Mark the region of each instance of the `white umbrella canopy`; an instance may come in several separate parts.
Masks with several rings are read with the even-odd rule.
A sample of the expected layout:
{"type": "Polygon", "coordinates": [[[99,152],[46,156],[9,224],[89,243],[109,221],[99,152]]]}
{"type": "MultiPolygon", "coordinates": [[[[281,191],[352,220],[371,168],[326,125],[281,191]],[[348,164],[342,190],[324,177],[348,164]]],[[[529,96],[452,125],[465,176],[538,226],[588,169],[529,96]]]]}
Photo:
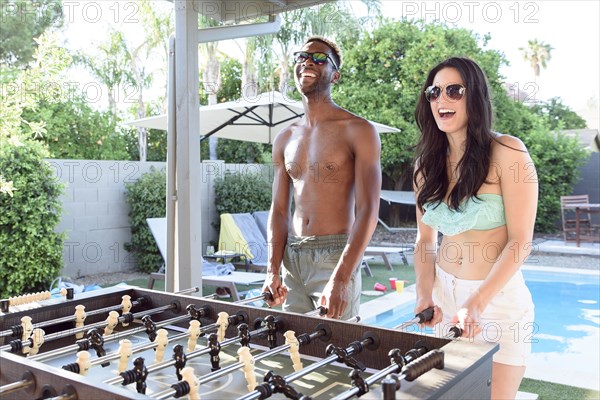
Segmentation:
{"type": "MultiPolygon", "coordinates": [[[[291,99],[276,91],[260,93],[254,98],[245,98],[213,105],[200,107],[200,135],[204,137],[215,136],[221,138],[261,143],[272,143],[276,134],[296,120],[301,118],[304,113],[302,102],[291,99]]],[[[126,125],[130,125],[154,129],[167,130],[167,115],[163,114],[127,122],[126,125]]],[[[392,132],[399,132],[399,129],[371,121],[379,133],[392,132]]]]}

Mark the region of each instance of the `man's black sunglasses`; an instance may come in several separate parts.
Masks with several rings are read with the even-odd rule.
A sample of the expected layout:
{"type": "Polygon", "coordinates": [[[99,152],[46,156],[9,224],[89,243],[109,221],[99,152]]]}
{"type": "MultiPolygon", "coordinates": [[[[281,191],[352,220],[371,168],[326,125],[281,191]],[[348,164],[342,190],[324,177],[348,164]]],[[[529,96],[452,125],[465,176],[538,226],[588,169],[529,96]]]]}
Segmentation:
{"type": "Polygon", "coordinates": [[[326,53],[320,52],[311,52],[299,51],[293,53],[294,61],[297,64],[305,62],[310,57],[315,64],[320,65],[327,63],[327,60],[330,60],[334,68],[338,71],[338,67],[334,60],[326,53]]]}

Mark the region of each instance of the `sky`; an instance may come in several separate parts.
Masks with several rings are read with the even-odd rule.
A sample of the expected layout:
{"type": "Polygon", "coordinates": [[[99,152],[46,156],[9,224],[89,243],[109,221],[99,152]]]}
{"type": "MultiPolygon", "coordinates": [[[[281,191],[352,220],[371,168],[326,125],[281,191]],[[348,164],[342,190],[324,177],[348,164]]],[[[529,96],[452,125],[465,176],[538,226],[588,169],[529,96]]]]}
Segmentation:
{"type": "MultiPolygon", "coordinates": [[[[487,47],[503,53],[511,65],[502,68],[501,72],[513,86],[528,93],[533,101],[539,100],[544,101],[552,97],[560,97],[563,102],[586,119],[590,128],[599,128],[600,70],[600,2],[595,0],[569,1],[565,0],[519,1],[409,1],[381,0],[384,15],[392,18],[423,19],[427,21],[442,21],[448,24],[468,29],[482,36],[488,32],[492,37],[487,47]],[[533,70],[518,48],[527,46],[527,41],[536,39],[552,46],[551,59],[538,77],[534,78],[533,70]]],[[[135,1],[104,0],[100,1],[64,1],[67,26],[65,32],[69,48],[89,50],[103,37],[111,26],[124,30],[134,42],[142,30],[135,1]]],[[[359,2],[353,8],[358,15],[364,12],[359,2]]],[[[172,7],[171,2],[157,1],[164,8],[172,7]]],[[[231,53],[236,54],[236,48],[230,44],[231,53]]]]}

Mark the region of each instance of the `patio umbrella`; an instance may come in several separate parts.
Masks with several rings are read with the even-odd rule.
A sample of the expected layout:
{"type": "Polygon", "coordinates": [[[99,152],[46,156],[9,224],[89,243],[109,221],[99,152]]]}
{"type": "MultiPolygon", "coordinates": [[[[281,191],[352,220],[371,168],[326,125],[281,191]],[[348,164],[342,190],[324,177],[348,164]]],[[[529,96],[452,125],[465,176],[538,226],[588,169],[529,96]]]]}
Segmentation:
{"type": "MultiPolygon", "coordinates": [[[[302,102],[291,99],[278,92],[274,91],[262,93],[253,98],[236,100],[213,105],[200,107],[200,134],[203,140],[212,135],[221,138],[262,143],[271,143],[277,133],[290,124],[303,116],[304,112],[302,102]]],[[[167,130],[167,115],[163,114],[127,122],[126,125],[130,125],[154,129],[167,130]]],[[[399,129],[370,121],[379,133],[392,132],[399,132],[399,129]]]]}

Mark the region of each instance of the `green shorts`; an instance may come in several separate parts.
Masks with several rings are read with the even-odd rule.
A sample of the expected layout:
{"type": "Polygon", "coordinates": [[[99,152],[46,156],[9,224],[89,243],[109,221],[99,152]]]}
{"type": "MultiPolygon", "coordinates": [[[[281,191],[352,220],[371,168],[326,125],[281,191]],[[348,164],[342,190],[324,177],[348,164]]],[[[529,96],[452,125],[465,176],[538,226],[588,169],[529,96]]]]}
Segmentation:
{"type": "MultiPolygon", "coordinates": [[[[305,313],[315,310],[320,304],[318,303],[323,290],[328,282],[340,258],[348,240],[349,234],[340,234],[336,235],[302,237],[288,236],[284,257],[282,273],[283,283],[288,289],[288,294],[283,305],[283,310],[299,313],[305,313]]],[[[346,320],[359,314],[361,289],[362,285],[359,264],[355,268],[349,283],[350,287],[348,291],[350,298],[347,299],[348,305],[341,319],[346,320]]]]}

